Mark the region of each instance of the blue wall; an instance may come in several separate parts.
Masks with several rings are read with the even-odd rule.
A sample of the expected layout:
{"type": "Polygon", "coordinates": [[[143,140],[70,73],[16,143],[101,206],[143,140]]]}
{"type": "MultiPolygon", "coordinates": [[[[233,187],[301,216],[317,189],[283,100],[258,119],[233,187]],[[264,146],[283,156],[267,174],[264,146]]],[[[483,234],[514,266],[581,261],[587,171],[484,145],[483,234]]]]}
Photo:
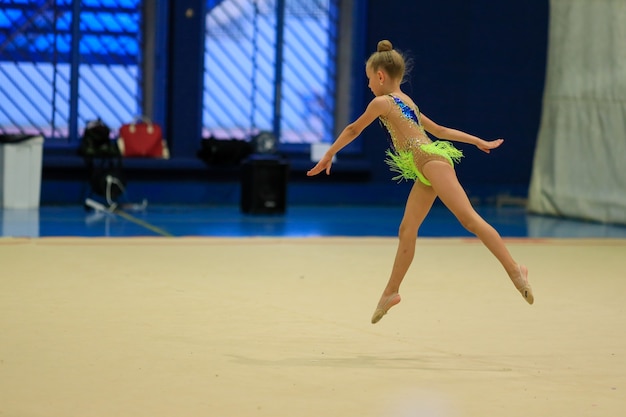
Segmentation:
{"type": "MultiPolygon", "coordinates": [[[[547,51],[548,0],[528,0],[524,2],[507,2],[452,0],[433,2],[384,1],[370,0],[364,10],[364,27],[355,30],[362,35],[355,42],[356,55],[366,59],[380,39],[388,39],[415,61],[405,91],[412,96],[425,114],[440,124],[461,129],[487,139],[505,137],[505,145],[488,155],[463,144],[459,145],[467,155],[458,167],[458,176],[472,198],[488,200],[498,194],[526,195],[529,182],[533,155],[540,120],[547,51]]],[[[337,164],[331,177],[308,178],[303,174],[312,164],[304,159],[293,160],[288,193],[288,204],[398,204],[404,201],[410,185],[395,186],[390,180],[391,175],[383,161],[387,140],[381,127],[374,123],[362,135],[364,154],[344,156],[343,163],[337,164]]],[[[198,160],[192,157],[185,160],[171,161],[128,161],[129,195],[136,200],[146,198],[153,203],[216,204],[236,204],[239,200],[239,177],[237,169],[209,169],[198,160]]],[[[80,161],[44,156],[44,175],[42,185],[42,204],[81,203],[86,189],[80,161]]],[[[170,68],[171,74],[180,78],[170,80],[172,99],[184,102],[181,92],[189,81],[185,75],[184,49],[172,45],[170,60],[176,57],[170,68]]],[[[198,114],[187,113],[188,106],[179,106],[179,127],[168,134],[188,137],[185,146],[195,146],[197,130],[189,120],[198,118],[198,114]]],[[[371,98],[363,68],[356,67],[353,81],[357,87],[355,113],[362,111],[371,98]]],[[[171,36],[171,40],[188,38],[190,30],[202,31],[202,24],[193,27],[182,25],[182,32],[171,36]]],[[[193,0],[171,4],[180,12],[193,0]]],[[[191,58],[195,67],[199,64],[197,54],[191,53],[191,58]]],[[[174,18],[172,26],[175,31],[178,23],[174,18]]],[[[170,120],[170,128],[177,124],[170,120]]]]}
{"type": "MultiPolygon", "coordinates": [[[[540,121],[547,52],[548,0],[528,0],[524,2],[496,2],[488,0],[448,0],[444,1],[369,1],[366,43],[367,55],[375,50],[377,41],[389,38],[397,49],[409,54],[414,60],[410,78],[404,88],[415,100],[425,114],[440,124],[460,129],[487,139],[505,138],[504,146],[488,155],[475,148],[461,145],[467,156],[458,167],[459,178],[466,186],[476,188],[493,186],[526,192],[529,183],[533,154],[540,121]]],[[[364,138],[373,157],[372,162],[375,167],[374,179],[383,179],[389,176],[380,156],[387,145],[379,127],[366,131],[364,138]]]]}

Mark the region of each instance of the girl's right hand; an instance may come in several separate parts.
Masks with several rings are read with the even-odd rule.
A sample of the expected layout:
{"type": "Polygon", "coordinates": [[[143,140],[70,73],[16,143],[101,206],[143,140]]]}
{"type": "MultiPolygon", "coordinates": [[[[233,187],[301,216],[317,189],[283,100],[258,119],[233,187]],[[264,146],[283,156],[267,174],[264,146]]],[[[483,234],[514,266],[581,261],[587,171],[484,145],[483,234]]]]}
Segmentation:
{"type": "Polygon", "coordinates": [[[320,161],[311,169],[307,172],[307,176],[313,176],[318,174],[325,170],[327,175],[330,175],[330,171],[332,164],[333,155],[326,153],[320,161]]]}

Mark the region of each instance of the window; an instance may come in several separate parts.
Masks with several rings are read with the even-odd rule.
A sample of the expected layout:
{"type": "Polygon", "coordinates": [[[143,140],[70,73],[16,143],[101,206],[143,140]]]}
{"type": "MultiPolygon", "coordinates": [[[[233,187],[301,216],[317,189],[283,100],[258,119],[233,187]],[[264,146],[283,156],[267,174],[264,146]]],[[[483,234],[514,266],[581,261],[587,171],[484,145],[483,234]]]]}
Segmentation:
{"type": "Polygon", "coordinates": [[[41,134],[48,138],[62,142],[75,140],[86,122],[99,117],[114,130],[142,112],[142,93],[141,89],[142,69],[142,2],[138,0],[86,0],[78,2],[69,0],[7,0],[0,3],[0,133],[20,133],[41,134]]]}
{"type": "Polygon", "coordinates": [[[329,142],[333,139],[334,102],[338,13],[338,0],[209,0],[207,4],[203,117],[203,135],[219,138],[247,138],[262,130],[268,130],[278,134],[281,144],[308,144],[316,142],[329,142]]]}

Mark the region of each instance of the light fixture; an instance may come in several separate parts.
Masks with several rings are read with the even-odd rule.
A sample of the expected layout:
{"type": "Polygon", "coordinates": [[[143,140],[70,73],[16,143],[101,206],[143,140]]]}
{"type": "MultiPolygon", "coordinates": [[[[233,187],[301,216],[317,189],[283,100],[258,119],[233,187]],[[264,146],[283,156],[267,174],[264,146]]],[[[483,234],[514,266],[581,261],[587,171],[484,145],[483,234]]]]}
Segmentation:
{"type": "Polygon", "coordinates": [[[255,153],[260,154],[273,154],[277,152],[278,144],[278,140],[274,134],[270,131],[261,131],[251,139],[254,154],[255,153]]]}

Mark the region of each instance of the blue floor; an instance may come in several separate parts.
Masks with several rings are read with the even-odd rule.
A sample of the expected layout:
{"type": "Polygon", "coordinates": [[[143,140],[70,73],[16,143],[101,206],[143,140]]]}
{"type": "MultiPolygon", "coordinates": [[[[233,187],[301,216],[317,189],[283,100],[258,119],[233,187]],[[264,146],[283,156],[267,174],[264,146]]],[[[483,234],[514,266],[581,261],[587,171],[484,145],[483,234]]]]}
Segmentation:
{"type": "MultiPolygon", "coordinates": [[[[373,236],[377,237],[396,236],[399,223],[403,213],[403,206],[388,207],[356,206],[328,207],[303,206],[289,207],[283,215],[252,215],[242,214],[237,206],[148,206],[142,210],[130,208],[115,214],[90,211],[81,206],[45,206],[32,210],[1,210],[0,236],[30,237],[79,236],[83,237],[162,236],[201,236],[234,237],[254,236],[279,237],[348,236],[361,237],[373,236]]],[[[523,207],[480,207],[476,210],[505,237],[558,238],[626,238],[626,226],[610,225],[533,215],[528,214],[523,207]]],[[[463,229],[445,207],[437,204],[426,219],[420,231],[420,237],[466,237],[471,235],[463,229]]]]}

